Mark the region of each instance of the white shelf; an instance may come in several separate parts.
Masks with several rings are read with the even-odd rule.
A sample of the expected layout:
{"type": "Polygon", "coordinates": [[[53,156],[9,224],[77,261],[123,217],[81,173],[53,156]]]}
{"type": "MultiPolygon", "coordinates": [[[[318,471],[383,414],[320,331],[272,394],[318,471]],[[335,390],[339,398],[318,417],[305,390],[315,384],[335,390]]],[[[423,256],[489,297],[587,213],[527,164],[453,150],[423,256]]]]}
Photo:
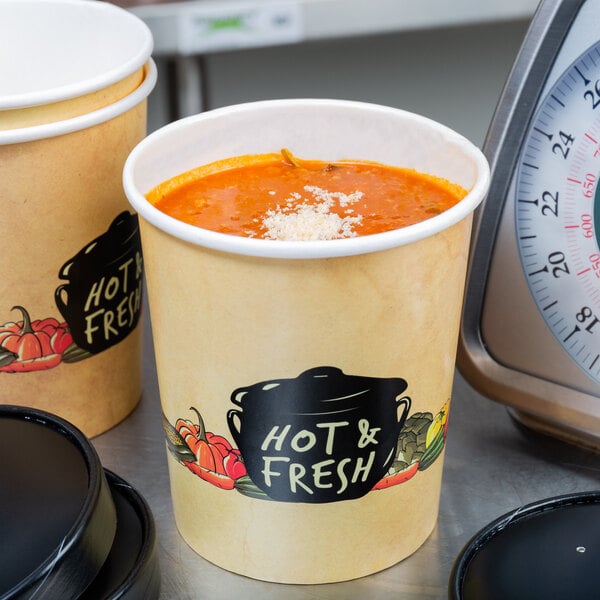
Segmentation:
{"type": "Polygon", "coordinates": [[[136,6],[129,9],[147,23],[155,37],[155,55],[189,55],[332,38],[346,37],[441,27],[446,27],[531,18],[539,0],[189,0],[191,1],[136,6]]]}

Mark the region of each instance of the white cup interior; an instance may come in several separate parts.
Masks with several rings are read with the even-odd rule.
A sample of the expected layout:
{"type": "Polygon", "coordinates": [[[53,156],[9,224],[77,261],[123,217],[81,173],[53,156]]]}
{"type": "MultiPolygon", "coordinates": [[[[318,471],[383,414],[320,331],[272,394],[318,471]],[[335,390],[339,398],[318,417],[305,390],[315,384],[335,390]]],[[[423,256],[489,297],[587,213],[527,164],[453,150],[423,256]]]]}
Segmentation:
{"type": "Polygon", "coordinates": [[[304,258],[351,255],[379,250],[405,244],[435,233],[457,222],[473,211],[483,198],[489,183],[489,166],[481,151],[461,135],[434,121],[402,110],[366,103],[338,100],[297,99],[265,101],[232,106],[189,117],[166,126],[150,135],[133,150],[125,165],[124,184],[130,202],[142,217],[170,234],[190,242],[221,250],[251,255],[287,258],[304,258]],[[276,152],[285,147],[299,157],[331,161],[343,159],[361,159],[410,168],[447,179],[467,189],[469,193],[461,202],[438,216],[405,228],[380,234],[340,240],[289,242],[244,238],[209,231],[183,223],[164,214],[146,200],[145,195],[160,183],[203,164],[238,155],[276,152]]]}
{"type": "Polygon", "coordinates": [[[143,66],[149,59],[153,46],[152,34],[143,21],[131,13],[107,2],[85,0],[0,0],[0,110],[30,107],[73,98],[99,90],[123,79],[143,66]]]}

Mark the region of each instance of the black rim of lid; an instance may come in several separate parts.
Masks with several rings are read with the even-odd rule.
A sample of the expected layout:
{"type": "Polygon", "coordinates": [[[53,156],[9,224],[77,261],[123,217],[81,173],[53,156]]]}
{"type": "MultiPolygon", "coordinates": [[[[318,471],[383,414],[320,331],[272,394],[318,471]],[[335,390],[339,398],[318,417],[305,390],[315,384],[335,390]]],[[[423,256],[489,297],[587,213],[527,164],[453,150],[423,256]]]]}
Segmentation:
{"type": "Polygon", "coordinates": [[[55,549],[38,567],[3,596],[2,600],[29,598],[34,591],[36,600],[65,597],[72,591],[75,597],[93,580],[104,562],[111,548],[116,529],[116,512],[109,486],[96,451],[86,436],[77,428],[66,420],[45,411],[20,406],[0,405],[0,417],[31,422],[49,428],[63,436],[79,450],[86,464],[88,471],[88,489],[79,514],[73,525],[66,534],[59,548],[55,549]]]}
{"type": "Polygon", "coordinates": [[[105,469],[106,478],[114,494],[118,493],[126,500],[133,509],[140,522],[142,537],[134,566],[129,572],[127,576],[116,588],[106,600],[154,600],[159,597],[160,587],[160,573],[159,569],[155,522],[151,511],[146,501],[130,484],[110,470],[105,469]]]}
{"type": "Polygon", "coordinates": [[[558,496],[531,503],[507,513],[498,518],[482,529],[470,539],[460,552],[453,566],[450,576],[448,594],[449,600],[461,600],[463,596],[463,586],[470,564],[475,557],[494,537],[508,526],[513,525],[534,515],[571,506],[600,504],[600,491],[589,491],[558,496]]]}

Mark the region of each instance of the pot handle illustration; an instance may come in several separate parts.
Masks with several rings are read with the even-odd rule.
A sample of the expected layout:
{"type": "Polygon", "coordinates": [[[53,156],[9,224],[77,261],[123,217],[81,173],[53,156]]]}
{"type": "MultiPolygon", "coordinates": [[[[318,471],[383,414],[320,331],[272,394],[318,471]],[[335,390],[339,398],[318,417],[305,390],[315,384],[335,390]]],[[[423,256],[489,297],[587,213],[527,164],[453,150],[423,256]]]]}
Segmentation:
{"type": "Polygon", "coordinates": [[[232,409],[227,412],[227,420],[230,431],[238,448],[240,447],[241,429],[241,419],[242,411],[234,409],[232,409]],[[235,420],[237,416],[238,424],[235,420]]]}
{"type": "Polygon", "coordinates": [[[409,412],[411,404],[411,398],[407,396],[404,396],[400,398],[396,398],[397,408],[397,418],[399,423],[402,423],[409,412]]]}
{"type": "Polygon", "coordinates": [[[64,284],[57,287],[55,291],[55,302],[62,315],[67,308],[67,304],[63,298],[63,292],[67,293],[66,287],[68,287],[64,284]]]}
{"type": "Polygon", "coordinates": [[[241,407],[242,405],[242,400],[244,396],[248,394],[248,388],[244,387],[243,388],[239,388],[235,390],[234,391],[231,395],[231,402],[241,407]]]}

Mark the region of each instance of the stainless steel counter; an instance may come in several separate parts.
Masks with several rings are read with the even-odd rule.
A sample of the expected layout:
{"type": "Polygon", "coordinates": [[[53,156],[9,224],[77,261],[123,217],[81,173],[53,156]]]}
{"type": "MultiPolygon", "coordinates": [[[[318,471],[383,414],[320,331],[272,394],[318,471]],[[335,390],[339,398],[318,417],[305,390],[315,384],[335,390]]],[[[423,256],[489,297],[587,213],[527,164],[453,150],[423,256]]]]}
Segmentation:
{"type": "Polygon", "coordinates": [[[160,414],[160,406],[152,346],[147,326],[144,360],[145,391],[138,407],[132,415],[117,427],[93,440],[105,467],[112,470],[132,484],[148,501],[156,520],[162,581],[161,600],[194,600],[204,598],[215,600],[245,599],[326,600],[356,598],[371,600],[441,600],[447,598],[447,583],[454,560],[465,543],[482,527],[500,515],[525,504],[552,496],[600,488],[600,456],[549,438],[540,437],[515,425],[505,407],[481,397],[457,373],[450,419],[438,526],[422,548],[412,556],[395,566],[372,576],[340,584],[299,586],[269,584],[229,573],[207,562],[188,547],[179,535],[174,524],[160,414]]]}

